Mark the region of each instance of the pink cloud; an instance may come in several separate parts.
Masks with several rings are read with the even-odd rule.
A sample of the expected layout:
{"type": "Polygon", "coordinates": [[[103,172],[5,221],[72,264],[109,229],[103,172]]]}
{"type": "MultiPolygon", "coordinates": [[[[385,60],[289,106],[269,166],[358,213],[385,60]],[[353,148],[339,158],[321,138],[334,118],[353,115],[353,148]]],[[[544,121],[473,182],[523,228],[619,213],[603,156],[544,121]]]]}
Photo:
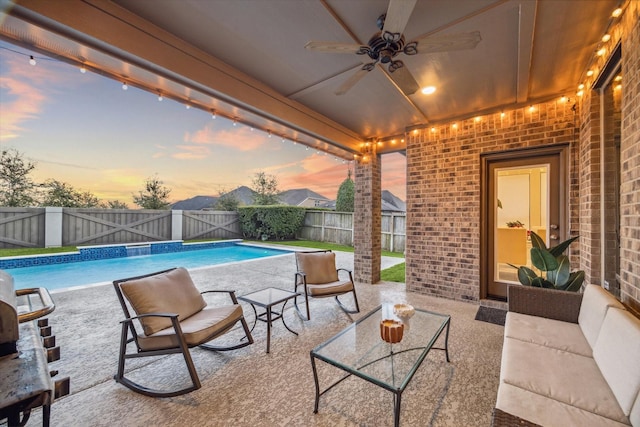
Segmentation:
{"type": "Polygon", "coordinates": [[[186,132],[184,138],[185,142],[197,144],[223,146],[242,151],[249,151],[257,149],[261,147],[265,144],[266,138],[264,135],[258,132],[252,132],[249,128],[217,129],[213,128],[213,125],[208,124],[203,128],[192,133],[186,132]]]}
{"type": "Polygon", "coordinates": [[[178,147],[181,151],[173,154],[172,157],[176,159],[186,160],[207,158],[211,153],[210,148],[205,146],[199,145],[179,145],[178,147]]]}
{"type": "Polygon", "coordinates": [[[12,78],[7,75],[0,76],[0,90],[8,92],[7,99],[14,99],[9,102],[3,101],[2,112],[0,116],[0,141],[9,141],[7,140],[18,138],[23,131],[22,124],[27,121],[36,118],[42,109],[42,106],[46,100],[45,96],[37,90],[37,88],[24,81],[22,81],[12,78]]]}

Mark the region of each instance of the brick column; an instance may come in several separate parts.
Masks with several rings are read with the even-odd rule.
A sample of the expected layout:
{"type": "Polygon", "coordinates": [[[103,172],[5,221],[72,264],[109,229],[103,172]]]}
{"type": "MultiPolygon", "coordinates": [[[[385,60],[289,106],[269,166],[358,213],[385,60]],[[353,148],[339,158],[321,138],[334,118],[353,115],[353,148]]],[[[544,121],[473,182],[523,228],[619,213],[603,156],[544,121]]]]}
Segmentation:
{"type": "Polygon", "coordinates": [[[354,215],[354,281],[361,283],[373,284],[380,281],[381,231],[381,156],[374,153],[363,157],[356,162],[355,171],[355,192],[354,215]]]}

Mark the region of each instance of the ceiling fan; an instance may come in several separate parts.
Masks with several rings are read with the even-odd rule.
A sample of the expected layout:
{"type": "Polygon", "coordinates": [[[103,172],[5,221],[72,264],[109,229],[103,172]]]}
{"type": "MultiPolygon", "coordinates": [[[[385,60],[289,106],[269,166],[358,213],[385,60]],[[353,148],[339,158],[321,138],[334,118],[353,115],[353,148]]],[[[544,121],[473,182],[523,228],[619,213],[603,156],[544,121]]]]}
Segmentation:
{"type": "Polygon", "coordinates": [[[465,33],[441,35],[431,35],[419,38],[406,42],[403,32],[415,6],[417,0],[390,0],[387,12],[378,18],[377,25],[380,30],[373,35],[366,45],[332,42],[309,41],[304,48],[316,51],[334,53],[345,53],[361,55],[364,65],[335,91],[336,96],[344,94],[378,64],[386,65],[391,79],[395,82],[405,95],[410,95],[416,92],[420,86],[402,61],[395,58],[400,54],[410,55],[468,49],[473,49],[482,40],[479,31],[465,33]]]}

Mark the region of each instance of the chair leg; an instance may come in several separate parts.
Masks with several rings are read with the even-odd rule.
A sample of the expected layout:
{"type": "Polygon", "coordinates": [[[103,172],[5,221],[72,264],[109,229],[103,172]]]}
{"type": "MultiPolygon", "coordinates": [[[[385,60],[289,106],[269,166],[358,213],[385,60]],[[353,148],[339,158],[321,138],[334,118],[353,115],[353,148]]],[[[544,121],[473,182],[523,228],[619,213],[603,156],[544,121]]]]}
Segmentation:
{"type": "Polygon", "coordinates": [[[351,310],[346,307],[338,298],[338,296],[334,297],[337,303],[340,307],[345,313],[352,314],[359,313],[360,311],[356,293],[354,287],[354,290],[352,291],[354,299],[355,306],[355,310],[351,310]]]}
{"type": "MultiPolygon", "coordinates": [[[[293,300],[294,307],[298,313],[299,317],[306,321],[310,320],[310,312],[309,307],[308,296],[306,293],[306,286],[303,285],[305,289],[305,296],[304,294],[306,309],[306,318],[305,316],[300,309],[297,302],[298,295],[295,296],[293,300]]],[[[296,286],[293,292],[297,292],[297,290],[298,286],[296,286]]]]}
{"type": "Polygon", "coordinates": [[[149,352],[149,354],[140,353],[126,354],[126,349],[128,342],[128,327],[124,322],[123,325],[117,374],[114,377],[115,381],[138,393],[152,397],[172,397],[185,394],[201,388],[201,384],[199,379],[187,345],[182,336],[180,340],[180,348],[167,352],[149,352]],[[144,386],[129,379],[124,376],[125,364],[125,359],[131,358],[169,354],[181,352],[184,358],[192,383],[192,385],[182,389],[174,391],[163,391],[149,388],[144,386]]]}

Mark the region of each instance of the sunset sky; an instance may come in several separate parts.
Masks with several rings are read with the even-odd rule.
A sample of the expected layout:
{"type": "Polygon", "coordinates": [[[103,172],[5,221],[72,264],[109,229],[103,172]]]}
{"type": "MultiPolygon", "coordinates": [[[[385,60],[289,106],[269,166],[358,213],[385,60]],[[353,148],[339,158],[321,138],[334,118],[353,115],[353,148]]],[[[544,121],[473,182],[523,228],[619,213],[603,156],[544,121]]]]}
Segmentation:
{"type": "MultiPolygon", "coordinates": [[[[37,182],[54,179],[68,183],[78,190],[91,192],[103,201],[120,200],[133,208],[132,195],[142,190],[146,179],[157,176],[171,191],[170,200],[174,202],[198,195],[215,196],[243,185],[250,186],[254,173],[262,171],[277,177],[280,190],[307,188],[333,199],[341,182],[346,178],[349,164],[340,159],[276,138],[268,138],[265,133],[241,125],[234,127],[232,121],[222,118],[212,119],[211,114],[167,99],[159,103],[156,95],[133,87],[123,90],[122,83],[88,72],[83,74],[76,68],[10,44],[0,41],[0,147],[16,149],[37,165],[31,176],[37,182]],[[34,66],[29,65],[29,55],[33,55],[38,63],[34,66]]],[[[405,157],[399,154],[383,155],[382,188],[405,200],[405,157]]]]}

